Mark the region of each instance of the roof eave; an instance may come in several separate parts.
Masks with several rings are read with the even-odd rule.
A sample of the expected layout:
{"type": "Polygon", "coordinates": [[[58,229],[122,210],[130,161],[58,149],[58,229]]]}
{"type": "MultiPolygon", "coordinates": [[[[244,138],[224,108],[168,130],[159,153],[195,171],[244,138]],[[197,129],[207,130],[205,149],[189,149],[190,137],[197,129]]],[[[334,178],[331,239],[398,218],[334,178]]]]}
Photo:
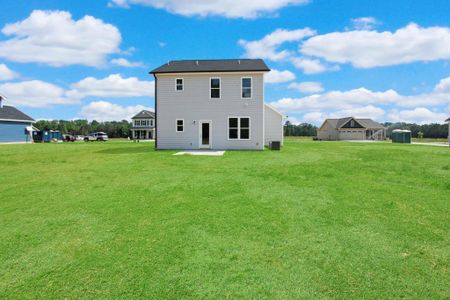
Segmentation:
{"type": "Polygon", "coordinates": [[[191,70],[187,71],[157,71],[153,70],[148,73],[154,75],[159,74],[170,74],[189,73],[234,73],[253,72],[269,72],[272,70],[268,69],[259,69],[255,70],[222,70],[196,71],[191,70]]]}

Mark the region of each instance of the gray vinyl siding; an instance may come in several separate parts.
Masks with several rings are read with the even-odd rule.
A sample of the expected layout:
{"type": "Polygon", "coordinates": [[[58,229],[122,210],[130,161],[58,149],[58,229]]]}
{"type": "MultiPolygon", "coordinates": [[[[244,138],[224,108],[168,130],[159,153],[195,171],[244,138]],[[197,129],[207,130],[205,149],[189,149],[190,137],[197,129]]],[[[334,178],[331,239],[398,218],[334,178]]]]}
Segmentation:
{"type": "Polygon", "coordinates": [[[262,150],[264,146],[263,93],[263,74],[229,73],[220,74],[190,74],[158,75],[157,86],[157,149],[199,149],[199,120],[212,121],[211,144],[211,149],[237,149],[262,150]],[[250,140],[228,140],[228,117],[250,117],[250,140]],[[209,83],[211,77],[221,77],[221,99],[210,99],[210,88],[209,83]],[[241,99],[241,77],[252,77],[252,99],[241,99]],[[175,78],[183,78],[183,91],[175,91],[175,78]],[[176,132],[176,119],[184,119],[184,132],[176,132]]]}
{"type": "Polygon", "coordinates": [[[26,142],[31,142],[30,134],[28,136],[25,132],[27,126],[31,126],[31,123],[23,122],[0,121],[0,143],[26,142]]]}
{"type": "Polygon", "coordinates": [[[264,122],[265,126],[265,145],[268,146],[270,141],[280,141],[282,145],[283,143],[283,116],[278,113],[269,107],[265,106],[264,112],[265,118],[264,122]]]}

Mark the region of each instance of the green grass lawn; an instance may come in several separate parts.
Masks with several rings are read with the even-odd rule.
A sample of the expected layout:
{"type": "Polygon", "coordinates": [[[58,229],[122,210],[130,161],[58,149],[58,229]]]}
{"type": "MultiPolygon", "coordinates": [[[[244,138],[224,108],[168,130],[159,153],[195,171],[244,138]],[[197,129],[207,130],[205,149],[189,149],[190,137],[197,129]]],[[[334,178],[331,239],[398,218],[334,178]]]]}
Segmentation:
{"type": "Polygon", "coordinates": [[[35,298],[40,299],[63,298],[144,298],[148,299],[219,298],[289,299],[294,298],[363,298],[382,299],[389,298],[442,299],[450,297],[450,148],[383,143],[314,142],[307,140],[290,139],[282,151],[227,152],[224,157],[174,156],[174,151],[153,151],[151,143],[126,143],[122,142],[16,145],[0,145],[0,298],[35,298]]]}
{"type": "Polygon", "coordinates": [[[431,143],[448,143],[448,139],[442,138],[412,138],[413,143],[414,142],[431,143]]]}

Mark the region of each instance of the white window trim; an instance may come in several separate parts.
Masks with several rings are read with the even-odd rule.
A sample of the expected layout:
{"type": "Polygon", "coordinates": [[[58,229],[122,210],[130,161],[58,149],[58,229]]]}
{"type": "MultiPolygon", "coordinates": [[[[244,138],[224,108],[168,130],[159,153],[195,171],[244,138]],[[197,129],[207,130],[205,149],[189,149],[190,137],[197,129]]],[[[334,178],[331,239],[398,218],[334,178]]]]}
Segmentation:
{"type": "Polygon", "coordinates": [[[149,122],[149,126],[152,127],[154,126],[154,122],[153,119],[150,119],[149,122]]]}
{"type": "Polygon", "coordinates": [[[251,141],[251,117],[249,116],[229,116],[227,120],[227,139],[230,141],[251,141]],[[232,118],[237,118],[238,120],[238,128],[237,126],[238,134],[238,138],[236,139],[230,139],[229,132],[230,129],[229,124],[229,120],[232,118]],[[241,128],[241,124],[240,119],[243,118],[248,118],[249,120],[249,128],[248,126],[249,132],[249,138],[247,139],[241,139],[240,135],[242,134],[240,132],[241,128]]]}
{"type": "Polygon", "coordinates": [[[241,89],[240,91],[241,95],[240,95],[242,100],[249,99],[251,100],[253,97],[253,77],[245,76],[247,77],[241,77],[241,89]],[[243,79],[250,79],[251,83],[250,90],[250,97],[243,97],[243,79]]]}
{"type": "MultiPolygon", "coordinates": [[[[221,77],[210,77],[209,80],[209,98],[212,100],[216,100],[216,99],[220,100],[221,98],[221,89],[222,91],[221,77]],[[211,84],[211,80],[213,79],[219,79],[219,97],[217,98],[212,98],[211,95],[211,91],[212,89],[211,84]]],[[[218,88],[213,88],[216,89],[218,88]]]]}
{"type": "Polygon", "coordinates": [[[177,133],[181,133],[184,132],[184,119],[176,119],[175,126],[175,130],[177,133]],[[182,131],[178,131],[178,121],[182,121],[182,126],[183,130],[182,131]]]}
{"type": "Polygon", "coordinates": [[[175,90],[176,92],[180,92],[184,91],[184,78],[175,78],[175,90]],[[181,80],[182,82],[181,86],[182,88],[181,90],[177,90],[177,80],[181,80]]]}

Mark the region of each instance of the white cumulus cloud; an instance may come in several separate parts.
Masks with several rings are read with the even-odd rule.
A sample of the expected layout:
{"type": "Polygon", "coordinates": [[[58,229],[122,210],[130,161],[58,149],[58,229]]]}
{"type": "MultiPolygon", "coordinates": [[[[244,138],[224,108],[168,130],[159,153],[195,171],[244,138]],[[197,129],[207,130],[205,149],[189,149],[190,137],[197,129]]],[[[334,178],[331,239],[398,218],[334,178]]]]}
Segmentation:
{"type": "Polygon", "coordinates": [[[302,82],[298,83],[296,82],[292,82],[288,87],[288,88],[293,89],[295,89],[303,93],[309,93],[307,94],[314,93],[319,93],[323,91],[324,90],[321,83],[319,82],[302,82]]]}
{"type": "Polygon", "coordinates": [[[435,86],[435,91],[439,93],[450,93],[450,77],[446,77],[448,78],[441,79],[439,83],[435,86]]]}
{"type": "Polygon", "coordinates": [[[238,3],[234,0],[197,0],[195,1],[189,0],[111,0],[107,6],[114,7],[114,6],[127,8],[131,5],[140,5],[147,6],[159,9],[163,9],[171,13],[186,16],[198,16],[202,17],[213,16],[219,16],[229,18],[255,18],[264,15],[274,13],[280,9],[287,6],[305,4],[309,2],[309,0],[252,0],[242,1],[238,3]]]}
{"type": "Polygon", "coordinates": [[[2,94],[7,97],[9,103],[12,105],[32,107],[46,107],[58,105],[64,105],[79,104],[87,97],[100,97],[121,98],[144,97],[154,97],[154,81],[144,81],[140,80],[135,77],[124,78],[119,74],[113,74],[100,80],[93,77],[88,77],[73,84],[69,90],[54,84],[38,80],[34,80],[0,84],[0,90],[2,94]]]}
{"type": "Polygon", "coordinates": [[[275,61],[285,60],[293,55],[292,51],[284,50],[279,51],[278,49],[282,44],[292,42],[297,42],[305,38],[316,34],[316,32],[309,28],[290,30],[281,29],[277,29],[259,40],[249,41],[242,39],[237,43],[245,49],[244,57],[251,58],[260,58],[275,61]]]}
{"type": "Polygon", "coordinates": [[[67,93],[72,97],[82,98],[90,96],[99,97],[141,97],[145,96],[152,97],[154,96],[154,81],[142,81],[135,77],[124,78],[119,74],[112,74],[105,78],[101,79],[97,79],[93,77],[88,77],[78,82],[71,85],[71,90],[67,93]]]}
{"type": "Polygon", "coordinates": [[[404,122],[413,123],[423,124],[432,123],[442,123],[448,118],[448,114],[438,112],[434,112],[426,108],[422,107],[418,107],[411,110],[394,110],[390,112],[387,116],[388,120],[395,122],[400,120],[404,122]]]}
{"type": "Polygon", "coordinates": [[[293,65],[298,69],[302,69],[305,74],[317,74],[322,73],[328,71],[337,71],[339,70],[339,66],[328,66],[322,63],[320,60],[316,59],[312,59],[300,57],[291,57],[290,60],[293,65]]]}
{"type": "Polygon", "coordinates": [[[315,35],[316,31],[309,28],[305,28],[301,29],[290,30],[282,29],[277,29],[263,37],[262,39],[250,41],[243,39],[238,40],[238,44],[244,48],[245,52],[242,57],[251,58],[260,58],[278,62],[289,62],[297,68],[302,70],[306,74],[316,74],[328,71],[335,71],[340,68],[337,66],[329,66],[322,63],[319,59],[303,56],[299,56],[297,52],[291,49],[287,48],[285,44],[293,43],[297,46],[304,39],[315,35]]]}
{"type": "Polygon", "coordinates": [[[376,25],[377,25],[380,23],[376,18],[372,17],[362,17],[358,18],[355,18],[351,20],[352,25],[353,29],[358,30],[365,30],[365,31],[374,29],[376,25]]]}
{"type": "Polygon", "coordinates": [[[145,65],[141,62],[132,62],[124,58],[115,58],[117,59],[112,59],[111,62],[113,65],[130,68],[135,67],[142,67],[145,65]]]}
{"type": "Polygon", "coordinates": [[[28,18],[18,22],[5,25],[1,32],[10,38],[0,42],[0,57],[17,62],[27,63],[32,62],[46,64],[53,66],[64,66],[77,64],[98,67],[106,64],[108,55],[119,52],[119,47],[121,40],[121,34],[116,27],[91,16],[85,16],[78,20],[74,20],[69,12],[63,11],[50,11],[34,10],[28,18]]]}
{"type": "Polygon", "coordinates": [[[105,101],[96,101],[88,104],[82,107],[78,115],[79,119],[80,118],[91,120],[104,121],[109,121],[130,120],[132,116],[133,116],[142,110],[148,110],[153,111],[153,108],[142,106],[144,105],[127,106],[123,106],[105,101]]]}
{"type": "Polygon", "coordinates": [[[288,82],[296,79],[295,74],[287,70],[281,71],[274,69],[273,69],[265,75],[265,83],[279,83],[288,82]]]}
{"type": "Polygon", "coordinates": [[[448,59],[450,58],[450,29],[447,27],[433,27],[423,28],[416,24],[412,23],[393,32],[386,31],[382,32],[362,30],[329,33],[312,37],[307,40],[299,47],[302,54],[324,59],[330,62],[343,64],[349,63],[358,68],[368,68],[404,64],[422,61],[430,61],[448,59]]]}
{"type": "MultiPolygon", "coordinates": [[[[447,90],[447,85],[450,81],[449,78],[444,78],[437,84],[433,92],[414,95],[403,95],[392,89],[381,91],[373,91],[366,88],[359,88],[346,91],[331,91],[324,93],[318,93],[298,98],[283,98],[270,104],[287,115],[303,114],[303,121],[309,121],[315,120],[314,124],[321,123],[316,120],[327,117],[342,117],[346,116],[365,117],[388,121],[401,121],[422,123],[435,122],[442,122],[442,118],[446,112],[450,111],[450,90],[447,90]]],[[[298,87],[296,83],[292,83],[291,88],[298,87]]]]}
{"type": "Polygon", "coordinates": [[[0,64],[0,81],[2,81],[11,80],[16,78],[19,76],[18,73],[14,72],[13,70],[9,69],[7,65],[3,64],[0,64]]]}
{"type": "Polygon", "coordinates": [[[7,97],[8,104],[20,106],[35,107],[45,107],[57,105],[68,105],[80,103],[80,99],[67,97],[66,92],[64,89],[56,85],[38,80],[32,80],[30,81],[26,81],[14,83],[8,83],[0,84],[0,90],[3,95],[7,97]]]}

